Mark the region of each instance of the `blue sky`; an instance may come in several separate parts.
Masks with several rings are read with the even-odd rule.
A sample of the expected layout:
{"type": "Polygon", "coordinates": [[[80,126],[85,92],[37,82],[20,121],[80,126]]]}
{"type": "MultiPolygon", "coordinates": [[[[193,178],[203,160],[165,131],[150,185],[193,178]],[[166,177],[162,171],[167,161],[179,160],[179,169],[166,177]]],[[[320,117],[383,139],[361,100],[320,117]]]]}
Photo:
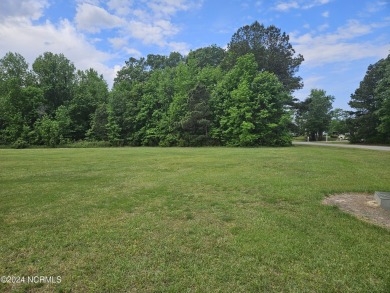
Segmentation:
{"type": "Polygon", "coordinates": [[[0,0],[0,58],[10,51],[22,54],[31,65],[36,58],[44,52],[62,53],[75,64],[78,69],[94,68],[105,77],[110,86],[117,71],[129,57],[140,57],[149,54],[168,54],[174,50],[186,55],[191,50],[215,44],[225,48],[235,31],[242,26],[258,21],[266,26],[273,24],[288,34],[295,51],[303,55],[305,59],[298,73],[303,79],[305,87],[293,94],[303,101],[313,87],[323,89],[335,97],[334,107],[349,109],[348,101],[364,76],[368,66],[387,56],[390,52],[390,0],[283,0],[277,1],[251,0],[106,0],[0,0]]]}

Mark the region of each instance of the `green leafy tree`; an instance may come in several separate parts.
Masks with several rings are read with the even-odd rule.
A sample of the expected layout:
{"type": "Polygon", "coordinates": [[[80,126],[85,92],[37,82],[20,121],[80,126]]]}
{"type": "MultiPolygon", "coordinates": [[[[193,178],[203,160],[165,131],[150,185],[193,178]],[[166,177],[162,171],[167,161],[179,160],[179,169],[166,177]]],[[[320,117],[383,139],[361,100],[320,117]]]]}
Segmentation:
{"type": "Polygon", "coordinates": [[[47,115],[44,115],[41,119],[37,120],[34,126],[36,135],[37,137],[37,142],[43,144],[47,146],[54,147],[59,144],[59,127],[58,122],[51,118],[47,115]]]}
{"type": "Polygon", "coordinates": [[[18,86],[25,86],[32,85],[33,81],[33,77],[29,69],[29,65],[28,64],[23,56],[17,53],[8,52],[0,61],[0,76],[1,88],[2,92],[4,89],[3,87],[7,85],[3,83],[14,81],[18,86]]]}
{"type": "Polygon", "coordinates": [[[130,58],[122,69],[117,72],[113,87],[109,95],[109,100],[108,104],[112,112],[112,115],[120,129],[120,137],[133,145],[140,145],[140,141],[136,134],[142,126],[140,122],[137,120],[137,116],[140,111],[140,105],[144,92],[144,88],[154,71],[158,71],[160,65],[165,66],[159,63],[159,55],[149,55],[147,60],[141,58],[138,60],[134,58],[130,58]]]}
{"type": "Polygon", "coordinates": [[[132,57],[128,59],[130,60],[125,61],[125,65],[118,71],[116,76],[114,80],[114,86],[119,83],[126,83],[130,88],[134,84],[140,82],[145,82],[149,76],[148,65],[146,61],[143,57],[139,59],[132,57]]]}
{"type": "Polygon", "coordinates": [[[120,132],[121,132],[121,128],[120,127],[116,121],[111,108],[109,106],[108,108],[108,114],[106,127],[107,131],[107,136],[110,143],[115,146],[122,146],[124,142],[124,139],[121,139],[120,132]]]}
{"type": "Polygon", "coordinates": [[[377,113],[379,118],[379,124],[377,130],[381,135],[381,142],[386,143],[390,143],[390,55],[384,60],[383,69],[383,77],[378,83],[375,89],[375,96],[377,97],[378,105],[378,109],[377,113]]]}
{"type": "Polygon", "coordinates": [[[188,111],[188,94],[195,85],[198,68],[181,63],[178,66],[172,69],[172,78],[170,82],[173,86],[167,96],[170,104],[161,113],[158,125],[159,132],[161,139],[160,145],[178,145],[185,146],[189,145],[189,140],[188,133],[184,133],[182,126],[182,120],[186,115],[188,111]]]}
{"type": "Polygon", "coordinates": [[[28,64],[20,54],[14,53],[7,53],[0,61],[0,141],[7,144],[12,143],[19,139],[19,144],[26,145],[30,143],[30,133],[35,122],[40,116],[40,110],[43,104],[43,94],[41,90],[34,86],[33,77],[30,70],[28,68],[28,64]]]}
{"type": "Polygon", "coordinates": [[[111,106],[104,103],[97,106],[97,108],[92,116],[91,127],[88,131],[87,134],[88,139],[92,140],[101,141],[108,141],[114,146],[120,146],[124,144],[124,140],[121,135],[121,129],[117,122],[112,109],[111,106]]]}
{"type": "MultiPolygon", "coordinates": [[[[43,101],[43,94],[41,90],[33,86],[22,87],[14,86],[16,87],[4,95],[0,96],[0,121],[1,126],[0,135],[0,140],[7,144],[15,142],[24,133],[23,135],[25,139],[27,138],[26,133],[26,129],[30,129],[31,132],[35,122],[40,116],[40,111],[43,101]]],[[[25,143],[31,143],[30,139],[26,139],[25,143]]]]}
{"type": "Polygon", "coordinates": [[[383,137],[382,143],[390,143],[390,99],[389,92],[386,97],[383,100],[382,105],[379,111],[378,112],[380,116],[380,123],[377,129],[382,135],[383,137]]]}
{"type": "Polygon", "coordinates": [[[204,145],[208,144],[209,140],[209,133],[212,120],[212,114],[211,109],[209,104],[210,94],[207,89],[205,85],[201,84],[197,84],[188,94],[186,114],[182,118],[180,122],[180,127],[187,145],[204,145]]]}
{"type": "Polygon", "coordinates": [[[136,118],[132,117],[137,114],[135,112],[130,118],[128,114],[130,110],[129,105],[133,103],[137,104],[137,102],[141,97],[136,96],[134,101],[132,93],[137,84],[130,86],[126,81],[122,81],[114,84],[114,86],[109,95],[108,104],[110,108],[111,114],[120,128],[121,128],[121,137],[126,137],[127,135],[135,130],[133,120],[136,118]]]}
{"type": "Polygon", "coordinates": [[[146,64],[151,71],[161,69],[165,69],[163,68],[169,67],[173,68],[184,62],[185,59],[180,53],[176,52],[171,52],[169,56],[151,54],[147,55],[146,64]]]}
{"type": "Polygon", "coordinates": [[[190,52],[187,57],[187,62],[192,63],[190,62],[194,62],[197,67],[203,68],[208,66],[215,67],[216,67],[221,64],[226,54],[225,50],[215,45],[211,46],[197,49],[198,50],[190,51],[190,52]]]}
{"type": "Polygon", "coordinates": [[[151,71],[159,69],[164,69],[166,66],[167,68],[167,61],[168,57],[163,55],[155,54],[148,54],[147,56],[146,63],[148,67],[149,67],[151,71]]]}
{"type": "Polygon", "coordinates": [[[95,113],[92,114],[91,121],[91,127],[88,131],[87,134],[87,138],[92,140],[101,141],[108,141],[108,136],[107,127],[106,127],[108,123],[108,115],[107,104],[103,103],[96,108],[95,113]]]}
{"type": "Polygon", "coordinates": [[[345,134],[349,132],[347,121],[348,120],[350,116],[349,112],[339,108],[337,108],[332,111],[332,116],[330,125],[329,130],[330,133],[345,134]]]}
{"type": "Polygon", "coordinates": [[[332,102],[334,101],[334,97],[326,94],[326,91],[319,89],[312,89],[308,98],[303,102],[306,106],[302,112],[302,116],[304,123],[304,127],[306,132],[309,136],[311,141],[322,140],[324,131],[328,130],[331,122],[332,116],[332,102]]]}
{"type": "Polygon", "coordinates": [[[242,26],[233,36],[228,46],[228,53],[224,63],[224,67],[229,69],[236,64],[239,57],[251,53],[254,55],[258,71],[267,71],[275,74],[289,92],[302,88],[302,79],[295,75],[304,59],[300,54],[296,55],[295,51],[289,41],[289,36],[273,25],[266,27],[256,21],[251,25],[242,26]]]}
{"type": "Polygon", "coordinates": [[[167,66],[173,68],[178,66],[179,64],[184,63],[185,59],[184,58],[180,53],[176,52],[171,52],[167,59],[167,66]]]}
{"type": "Polygon", "coordinates": [[[389,117],[389,103],[390,70],[390,54],[387,58],[379,60],[376,64],[369,66],[365,76],[360,83],[359,87],[351,96],[349,104],[355,111],[352,112],[352,116],[349,122],[351,133],[351,142],[359,142],[363,140],[367,142],[384,143],[390,142],[389,117]]]}
{"type": "Polygon", "coordinates": [[[102,75],[99,75],[93,68],[85,71],[77,71],[75,90],[75,93],[72,99],[69,103],[69,113],[72,123],[72,136],[74,140],[80,140],[85,138],[86,133],[90,127],[91,121],[91,116],[96,110],[98,106],[103,103],[107,103],[109,93],[107,84],[102,75]]]}
{"type": "Polygon", "coordinates": [[[66,106],[62,105],[58,107],[55,113],[55,120],[58,124],[59,134],[59,144],[61,144],[66,143],[71,141],[73,137],[73,133],[71,126],[72,122],[69,109],[66,106]]]}
{"type": "Polygon", "coordinates": [[[54,147],[58,145],[70,142],[71,138],[71,121],[68,109],[63,105],[59,106],[55,113],[55,117],[52,119],[49,115],[45,115],[41,118],[36,121],[35,126],[35,132],[37,137],[37,141],[47,146],[54,147]]]}
{"type": "Polygon", "coordinates": [[[47,114],[52,115],[58,107],[73,99],[75,80],[75,66],[62,54],[54,54],[50,52],[46,52],[37,58],[32,65],[34,72],[37,78],[39,87],[43,90],[46,109],[45,108],[47,114]]]}
{"type": "Polygon", "coordinates": [[[221,141],[222,144],[240,146],[277,145],[287,145],[291,143],[291,138],[288,131],[289,115],[284,106],[291,98],[286,91],[275,75],[266,71],[258,73],[257,66],[254,54],[248,54],[239,58],[236,65],[225,76],[215,90],[212,101],[215,117],[213,128],[213,137],[221,141]]]}
{"type": "Polygon", "coordinates": [[[149,79],[142,86],[142,91],[141,96],[131,114],[134,125],[134,131],[130,136],[130,144],[154,146],[159,144],[162,137],[171,130],[169,130],[163,126],[162,121],[164,120],[173,98],[175,83],[173,80],[175,77],[175,68],[167,67],[161,70],[156,70],[152,72],[149,79]]]}

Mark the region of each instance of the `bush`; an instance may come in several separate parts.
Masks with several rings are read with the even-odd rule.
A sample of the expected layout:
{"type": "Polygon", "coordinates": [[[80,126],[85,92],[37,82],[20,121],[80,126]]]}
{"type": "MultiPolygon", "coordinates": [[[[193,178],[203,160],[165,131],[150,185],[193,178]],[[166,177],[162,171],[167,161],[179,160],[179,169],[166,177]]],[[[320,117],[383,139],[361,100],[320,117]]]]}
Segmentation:
{"type": "Polygon", "coordinates": [[[23,149],[29,147],[29,143],[24,140],[25,139],[19,138],[12,144],[12,145],[13,148],[18,149],[23,149]]]}

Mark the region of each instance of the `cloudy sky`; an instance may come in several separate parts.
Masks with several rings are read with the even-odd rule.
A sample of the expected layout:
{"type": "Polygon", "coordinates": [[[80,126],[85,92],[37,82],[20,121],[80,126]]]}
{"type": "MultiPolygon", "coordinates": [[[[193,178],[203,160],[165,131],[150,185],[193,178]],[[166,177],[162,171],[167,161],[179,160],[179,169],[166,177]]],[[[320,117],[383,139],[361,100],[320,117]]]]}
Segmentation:
{"type": "Polygon", "coordinates": [[[288,34],[295,50],[304,56],[305,60],[298,73],[304,80],[305,88],[293,94],[302,100],[307,96],[311,88],[321,88],[337,98],[333,106],[349,110],[348,101],[364,76],[368,65],[376,62],[390,53],[390,0],[210,0],[14,0],[0,0],[0,59],[9,51],[21,53],[31,65],[36,58],[44,52],[62,53],[75,64],[78,69],[94,68],[105,77],[110,86],[116,72],[129,57],[140,57],[149,54],[168,54],[174,50],[186,55],[191,50],[215,44],[225,48],[235,30],[245,25],[258,21],[266,25],[275,25],[288,34]]]}

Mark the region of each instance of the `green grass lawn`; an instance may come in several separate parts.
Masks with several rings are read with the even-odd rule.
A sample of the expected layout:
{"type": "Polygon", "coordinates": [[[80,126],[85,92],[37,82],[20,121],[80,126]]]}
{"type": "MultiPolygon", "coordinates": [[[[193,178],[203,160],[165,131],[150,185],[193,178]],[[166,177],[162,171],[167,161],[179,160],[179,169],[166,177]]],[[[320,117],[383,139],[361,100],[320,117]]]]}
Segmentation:
{"type": "Polygon", "coordinates": [[[61,283],[0,284],[0,292],[38,292],[43,291],[82,292],[390,292],[390,232],[345,214],[335,207],[323,206],[320,201],[330,193],[390,191],[390,153],[366,150],[296,146],[288,148],[133,148],[0,150],[0,276],[61,276],[61,283]]]}

